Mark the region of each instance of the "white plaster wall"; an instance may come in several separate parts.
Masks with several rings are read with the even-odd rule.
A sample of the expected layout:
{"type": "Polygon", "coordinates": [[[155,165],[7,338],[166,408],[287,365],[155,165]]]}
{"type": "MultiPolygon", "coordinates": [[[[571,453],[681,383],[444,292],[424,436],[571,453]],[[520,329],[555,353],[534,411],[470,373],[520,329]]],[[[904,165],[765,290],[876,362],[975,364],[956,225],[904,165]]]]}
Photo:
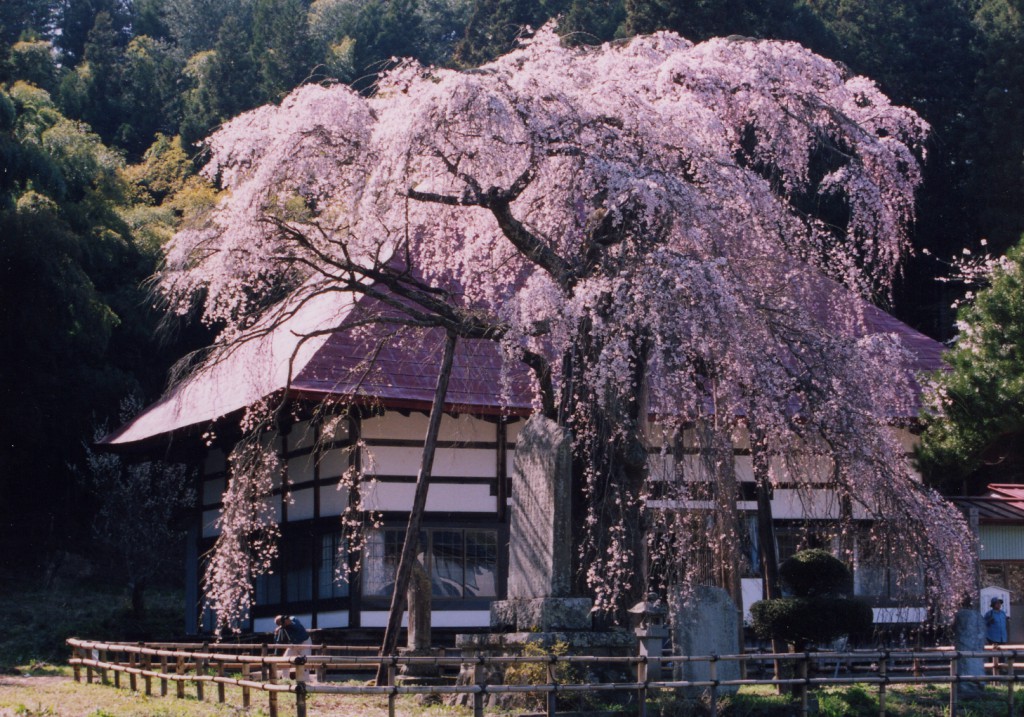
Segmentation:
{"type": "MultiPolygon", "coordinates": [[[[497,508],[496,496],[490,495],[490,486],[486,484],[448,484],[432,482],[429,488],[425,510],[432,512],[494,512],[497,508]]],[[[364,501],[369,509],[379,511],[407,511],[411,509],[415,488],[415,483],[392,483],[380,481],[364,485],[364,501]]]]}
{"type": "MultiPolygon", "coordinates": [[[[408,417],[394,411],[381,416],[375,416],[363,420],[361,427],[362,437],[369,441],[386,439],[422,441],[427,432],[429,418],[425,413],[413,412],[408,417]]],[[[497,428],[495,423],[464,414],[457,418],[447,415],[442,417],[438,439],[442,441],[467,442],[496,442],[497,428]]]]}
{"type": "MultiPolygon", "coordinates": [[[[432,475],[440,477],[476,477],[487,478],[496,476],[497,459],[496,452],[490,449],[440,448],[435,451],[432,475]]],[[[400,447],[386,446],[371,446],[363,450],[362,463],[364,471],[369,475],[377,475],[414,476],[418,474],[422,456],[422,448],[417,446],[400,447]]]]}
{"type": "Polygon", "coordinates": [[[350,454],[346,449],[332,449],[323,453],[320,460],[319,471],[321,479],[338,478],[348,469],[350,454]]]}
{"type": "MultiPolygon", "coordinates": [[[[490,613],[486,610],[431,610],[431,626],[438,628],[465,627],[490,627],[490,613]]],[[[361,616],[361,623],[363,627],[377,628],[386,627],[389,614],[385,611],[362,611],[361,616]]],[[[402,626],[407,628],[408,612],[402,616],[402,626]]]]}

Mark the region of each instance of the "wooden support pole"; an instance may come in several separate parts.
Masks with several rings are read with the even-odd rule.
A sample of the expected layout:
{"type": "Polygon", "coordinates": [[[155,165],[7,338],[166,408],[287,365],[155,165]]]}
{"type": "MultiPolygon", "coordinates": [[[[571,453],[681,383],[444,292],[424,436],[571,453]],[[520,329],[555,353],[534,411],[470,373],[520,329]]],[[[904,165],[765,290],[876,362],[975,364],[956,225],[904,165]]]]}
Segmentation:
{"type": "MultiPolygon", "coordinates": [[[[426,504],[438,434],[444,409],[444,402],[451,373],[457,336],[448,332],[434,395],[417,479],[402,550],[396,572],[388,619],[379,655],[383,657],[394,654],[400,630],[402,613],[416,555],[421,523],[426,504]]],[[[388,674],[382,661],[378,669],[375,683],[380,686],[388,674]]]]}
{"type": "MultiPolygon", "coordinates": [[[[76,662],[73,668],[75,682],[81,682],[81,665],[76,662]]],[[[76,645],[72,649],[72,654],[75,659],[82,659],[84,656],[84,651],[76,645]]]]}
{"type": "MultiPolygon", "coordinates": [[[[160,671],[162,675],[166,675],[168,672],[168,660],[166,655],[160,655],[160,671]]],[[[166,697],[168,693],[168,681],[166,677],[160,677],[161,685],[160,692],[162,697],[166,697]]]]}
{"type": "MultiPolygon", "coordinates": [[[[218,682],[217,687],[217,698],[219,703],[223,703],[226,701],[225,688],[225,684],[222,682],[218,682]]],[[[218,660],[217,665],[217,676],[220,678],[224,678],[225,674],[225,666],[224,661],[218,660]]]]}
{"type": "MultiPolygon", "coordinates": [[[[101,681],[103,685],[110,685],[108,672],[105,666],[100,666],[100,671],[101,681]]],[[[107,656],[107,650],[99,650],[99,660],[101,664],[106,665],[108,661],[107,656]]]]}

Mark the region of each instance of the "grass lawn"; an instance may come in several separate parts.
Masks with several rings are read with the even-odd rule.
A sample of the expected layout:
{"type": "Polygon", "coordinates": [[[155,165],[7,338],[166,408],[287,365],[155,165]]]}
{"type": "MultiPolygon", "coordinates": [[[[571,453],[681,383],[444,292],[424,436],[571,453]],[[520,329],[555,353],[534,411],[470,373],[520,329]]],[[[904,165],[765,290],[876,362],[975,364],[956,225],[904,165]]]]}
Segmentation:
{"type": "MultiPolygon", "coordinates": [[[[75,683],[69,667],[22,667],[22,676],[0,675],[0,717],[265,717],[268,713],[268,699],[265,693],[253,692],[250,710],[242,709],[241,690],[228,686],[226,704],[217,704],[215,688],[207,687],[205,701],[197,701],[194,685],[188,685],[186,699],[174,698],[173,685],[169,697],[146,697],[143,693],[97,684],[75,683]]],[[[937,717],[948,714],[948,689],[943,686],[890,686],[887,701],[887,713],[896,717],[937,717]]],[[[721,699],[719,714],[723,717],[791,717],[797,714],[797,706],[789,698],[776,695],[768,688],[745,688],[739,694],[721,699]]],[[[877,690],[870,686],[855,686],[822,690],[816,693],[820,717],[873,717],[878,714],[877,690]]],[[[310,695],[308,702],[308,717],[346,716],[381,717],[387,715],[387,699],[373,696],[310,695]]],[[[684,702],[665,693],[651,702],[649,714],[659,717],[702,717],[708,714],[707,705],[700,702],[684,702]]],[[[962,716],[977,717],[1006,714],[1006,689],[989,686],[981,698],[963,703],[962,716]]],[[[469,717],[471,710],[465,707],[423,706],[412,697],[404,696],[398,700],[398,714],[413,717],[469,717]]],[[[295,716],[295,696],[281,694],[279,698],[279,714],[283,717],[295,716]]],[[[511,712],[488,709],[486,714],[499,717],[522,713],[522,709],[511,712]]],[[[635,710],[623,710],[622,715],[635,714],[635,710]]],[[[1016,714],[1023,714],[1019,704],[1016,714]]]]}

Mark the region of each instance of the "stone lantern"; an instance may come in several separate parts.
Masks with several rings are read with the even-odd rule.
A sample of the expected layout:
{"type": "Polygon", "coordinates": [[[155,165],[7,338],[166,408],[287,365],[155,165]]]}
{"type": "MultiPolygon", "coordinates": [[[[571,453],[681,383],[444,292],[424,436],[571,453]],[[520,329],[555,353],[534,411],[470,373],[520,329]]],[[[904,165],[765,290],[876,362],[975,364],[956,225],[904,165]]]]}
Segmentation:
{"type": "Polygon", "coordinates": [[[668,610],[665,604],[656,593],[649,593],[646,599],[639,602],[628,610],[634,624],[634,631],[637,636],[639,645],[639,655],[648,658],[647,679],[657,681],[661,679],[661,660],[663,653],[665,639],[669,633],[667,622],[668,610]]]}

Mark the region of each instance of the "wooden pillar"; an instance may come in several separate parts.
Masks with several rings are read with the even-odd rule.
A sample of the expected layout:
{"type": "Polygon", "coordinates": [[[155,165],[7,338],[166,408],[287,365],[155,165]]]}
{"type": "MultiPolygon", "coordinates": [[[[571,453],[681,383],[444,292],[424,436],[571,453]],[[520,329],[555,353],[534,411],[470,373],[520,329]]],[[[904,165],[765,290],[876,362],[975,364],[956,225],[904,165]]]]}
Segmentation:
{"type": "MultiPolygon", "coordinates": [[[[160,663],[161,667],[160,670],[162,675],[166,675],[168,672],[168,661],[166,655],[160,655],[160,663]]],[[[161,677],[161,687],[160,691],[162,697],[166,697],[168,692],[168,681],[166,677],[161,677]]]]}

